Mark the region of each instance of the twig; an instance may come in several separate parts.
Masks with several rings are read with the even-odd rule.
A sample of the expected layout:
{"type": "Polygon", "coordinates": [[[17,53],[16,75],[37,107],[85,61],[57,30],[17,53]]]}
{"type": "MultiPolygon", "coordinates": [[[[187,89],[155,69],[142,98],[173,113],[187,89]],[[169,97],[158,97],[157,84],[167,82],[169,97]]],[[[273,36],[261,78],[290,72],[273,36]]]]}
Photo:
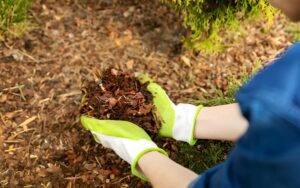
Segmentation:
{"type": "Polygon", "coordinates": [[[102,167],[102,166],[97,157],[95,155],[95,158],[99,166],[102,167]]]}
{"type": "Polygon", "coordinates": [[[22,142],[22,140],[5,140],[4,143],[17,143],[22,142]]]}
{"type": "Polygon", "coordinates": [[[21,54],[27,57],[37,63],[41,62],[40,61],[27,53],[25,51],[19,50],[18,50],[21,54]]]}
{"type": "Polygon", "coordinates": [[[27,153],[28,153],[28,157],[27,162],[30,163],[30,147],[32,140],[34,133],[35,135],[36,130],[34,130],[34,131],[30,137],[28,144],[27,153]]]}
{"type": "Polygon", "coordinates": [[[23,127],[27,125],[33,121],[38,117],[36,115],[34,116],[30,118],[29,118],[23,122],[18,126],[23,127]]]}
{"type": "MultiPolygon", "coordinates": [[[[38,60],[27,53],[21,50],[17,49],[17,51],[21,53],[23,55],[36,62],[36,63],[40,62],[38,60]]],[[[11,46],[4,42],[4,45],[11,50],[13,49],[13,46],[11,46]]]]}
{"type": "Polygon", "coordinates": [[[2,91],[7,91],[17,89],[23,88],[25,86],[23,85],[18,85],[11,87],[2,89],[2,91]]]}
{"type": "Polygon", "coordinates": [[[2,176],[7,175],[10,170],[11,169],[8,169],[3,172],[0,172],[0,173],[2,176]]]}
{"type": "Polygon", "coordinates": [[[38,17],[34,11],[30,11],[30,12],[32,16],[38,24],[42,24],[43,23],[38,17]]]}
{"type": "Polygon", "coordinates": [[[87,38],[87,39],[81,40],[77,42],[72,43],[66,46],[65,48],[68,49],[66,48],[71,48],[77,45],[81,44],[85,42],[88,42],[93,39],[87,38]]]}
{"type": "Polygon", "coordinates": [[[43,99],[38,102],[39,105],[41,105],[41,104],[46,102],[50,100],[49,96],[48,98],[43,99]]]}
{"type": "Polygon", "coordinates": [[[3,42],[3,43],[7,48],[11,50],[13,47],[9,45],[4,41],[3,42]]]}
{"type": "Polygon", "coordinates": [[[130,177],[132,175],[128,175],[116,181],[109,183],[112,184],[116,184],[121,182],[125,179],[130,177]]]}
{"type": "Polygon", "coordinates": [[[21,147],[17,147],[19,148],[13,148],[5,150],[4,152],[8,153],[9,152],[15,151],[23,148],[21,147]]]}
{"type": "Polygon", "coordinates": [[[0,118],[4,125],[7,126],[6,121],[5,121],[2,113],[0,111],[0,118]]]}
{"type": "Polygon", "coordinates": [[[3,117],[5,117],[9,119],[13,118],[16,114],[20,113],[24,110],[21,109],[20,110],[16,110],[11,112],[7,112],[6,115],[5,113],[3,117]]]}
{"type": "Polygon", "coordinates": [[[24,85],[16,85],[16,86],[8,88],[3,89],[2,91],[6,91],[16,89],[18,89],[20,93],[20,95],[18,94],[12,93],[15,95],[21,96],[21,97],[25,102],[26,100],[26,99],[22,91],[22,87],[23,89],[24,85]]]}
{"type": "Polygon", "coordinates": [[[34,131],[37,129],[32,128],[30,129],[25,130],[15,133],[16,134],[11,137],[14,138],[23,133],[34,130],[34,131]]]}
{"type": "Polygon", "coordinates": [[[34,187],[34,185],[26,185],[22,188],[27,188],[34,187]]]}
{"type": "Polygon", "coordinates": [[[83,177],[79,176],[74,176],[76,177],[69,177],[63,178],[67,180],[72,180],[81,179],[83,177]]]}
{"type": "Polygon", "coordinates": [[[72,96],[81,95],[81,91],[79,90],[75,90],[77,91],[74,91],[67,93],[59,95],[59,97],[64,98],[64,97],[68,97],[72,96]]]}
{"type": "Polygon", "coordinates": [[[26,99],[23,93],[22,88],[18,87],[21,97],[25,102],[26,100],[26,99]]]}

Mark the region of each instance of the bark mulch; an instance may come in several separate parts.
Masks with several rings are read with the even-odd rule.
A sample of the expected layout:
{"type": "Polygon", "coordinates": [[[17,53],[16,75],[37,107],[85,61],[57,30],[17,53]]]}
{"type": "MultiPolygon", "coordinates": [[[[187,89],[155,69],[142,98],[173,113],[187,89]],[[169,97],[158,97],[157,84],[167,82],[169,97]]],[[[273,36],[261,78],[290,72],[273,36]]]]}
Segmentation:
{"type": "Polygon", "coordinates": [[[160,125],[155,115],[155,107],[153,103],[153,98],[150,92],[146,90],[148,83],[141,84],[137,78],[132,74],[111,68],[108,69],[103,71],[101,75],[97,80],[88,82],[82,89],[84,98],[81,105],[81,114],[96,118],[102,120],[110,119],[111,120],[122,120],[131,122],[141,127],[153,138],[157,135],[160,125]]]}

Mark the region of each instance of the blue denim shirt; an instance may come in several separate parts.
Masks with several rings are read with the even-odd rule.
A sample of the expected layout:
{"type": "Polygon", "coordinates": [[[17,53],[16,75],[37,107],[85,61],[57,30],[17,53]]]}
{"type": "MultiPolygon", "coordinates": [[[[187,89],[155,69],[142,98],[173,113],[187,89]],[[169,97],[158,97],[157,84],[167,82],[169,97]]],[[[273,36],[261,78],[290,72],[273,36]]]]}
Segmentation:
{"type": "Polygon", "coordinates": [[[247,131],[237,142],[226,161],[207,171],[191,183],[190,188],[203,187],[250,188],[271,188],[288,187],[295,188],[300,187],[300,44],[296,43],[290,48],[278,59],[272,64],[259,73],[247,84],[239,91],[236,98],[241,107],[242,112],[244,116],[249,122],[249,127],[247,131]]]}

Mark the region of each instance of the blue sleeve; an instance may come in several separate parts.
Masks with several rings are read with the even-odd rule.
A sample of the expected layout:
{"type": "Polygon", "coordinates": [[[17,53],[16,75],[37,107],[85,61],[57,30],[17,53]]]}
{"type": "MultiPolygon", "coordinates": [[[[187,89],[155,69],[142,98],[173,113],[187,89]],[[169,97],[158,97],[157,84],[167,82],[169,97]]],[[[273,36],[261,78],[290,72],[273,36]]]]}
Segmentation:
{"type": "Polygon", "coordinates": [[[221,164],[207,171],[201,176],[192,182],[190,187],[212,187],[237,188],[241,187],[245,188],[249,187],[259,188],[296,187],[300,187],[300,83],[300,44],[295,44],[290,48],[278,59],[272,64],[259,73],[247,84],[240,90],[237,96],[237,100],[241,107],[242,112],[244,116],[249,122],[249,127],[245,135],[240,138],[231,152],[227,160],[221,164]]]}

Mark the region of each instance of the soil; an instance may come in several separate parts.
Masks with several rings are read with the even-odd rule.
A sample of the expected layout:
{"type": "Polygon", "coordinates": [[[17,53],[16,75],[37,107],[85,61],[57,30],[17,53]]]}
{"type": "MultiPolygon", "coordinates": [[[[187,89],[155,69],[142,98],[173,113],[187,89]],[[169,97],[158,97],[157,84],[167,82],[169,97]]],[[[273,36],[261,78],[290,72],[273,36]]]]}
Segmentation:
{"type": "Polygon", "coordinates": [[[90,81],[82,89],[84,98],[81,105],[81,114],[93,117],[102,120],[110,119],[111,120],[125,120],[134,123],[142,128],[153,138],[157,135],[160,125],[156,120],[155,116],[155,107],[153,103],[153,98],[150,92],[147,91],[147,87],[148,83],[141,84],[137,78],[132,74],[111,68],[103,71],[100,78],[95,81],[90,81]]]}
{"type": "MultiPolygon", "coordinates": [[[[182,16],[161,1],[135,0],[35,0],[31,13],[30,21],[34,24],[33,30],[27,33],[20,39],[10,39],[0,42],[0,186],[5,187],[146,187],[151,186],[135,177],[130,173],[130,166],[113,152],[96,143],[90,133],[81,126],[79,121],[80,113],[82,80],[93,80],[94,69],[104,70],[112,66],[131,73],[146,73],[165,89],[173,102],[191,102],[196,104],[207,95],[212,97],[217,95],[216,89],[226,92],[229,79],[239,78],[246,72],[250,72],[258,61],[265,65],[271,62],[276,55],[291,44],[292,36],[284,31],[288,24],[284,17],[278,16],[267,33],[264,29],[269,27],[267,22],[245,24],[244,29],[226,37],[227,44],[224,52],[218,55],[206,55],[183,49],[181,40],[186,31],[182,24],[182,16]]],[[[172,159],[179,155],[178,143],[172,140],[161,140],[158,145],[166,149],[172,159]]]]}

